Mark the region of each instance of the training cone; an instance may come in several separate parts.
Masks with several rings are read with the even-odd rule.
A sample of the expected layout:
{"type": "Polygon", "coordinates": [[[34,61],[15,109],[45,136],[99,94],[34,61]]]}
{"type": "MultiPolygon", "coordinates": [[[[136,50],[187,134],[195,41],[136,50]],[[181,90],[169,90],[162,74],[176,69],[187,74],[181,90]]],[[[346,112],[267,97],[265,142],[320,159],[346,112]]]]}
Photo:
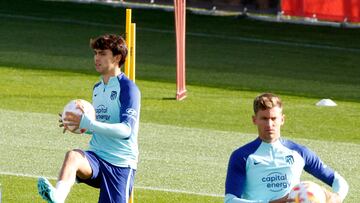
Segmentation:
{"type": "Polygon", "coordinates": [[[337,104],[333,101],[330,99],[323,99],[316,103],[317,106],[337,106],[337,104]]]}

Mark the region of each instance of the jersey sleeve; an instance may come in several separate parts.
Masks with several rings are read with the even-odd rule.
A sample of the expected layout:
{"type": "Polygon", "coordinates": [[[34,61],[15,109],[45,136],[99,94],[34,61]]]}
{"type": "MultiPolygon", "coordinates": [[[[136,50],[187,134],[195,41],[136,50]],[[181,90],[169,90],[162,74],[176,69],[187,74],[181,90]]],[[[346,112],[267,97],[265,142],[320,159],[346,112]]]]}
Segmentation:
{"type": "Polygon", "coordinates": [[[225,185],[225,194],[231,194],[236,196],[237,197],[241,197],[242,195],[245,184],[246,178],[246,170],[245,168],[246,164],[246,160],[242,159],[240,154],[239,151],[234,151],[230,157],[228,167],[226,180],[225,185]]]}
{"type": "Polygon", "coordinates": [[[121,90],[119,99],[121,104],[120,111],[120,121],[121,123],[125,123],[129,125],[131,129],[135,129],[134,128],[137,123],[139,119],[140,109],[140,103],[141,97],[139,89],[137,87],[132,81],[128,80],[120,80],[120,84],[121,90]]]}
{"type": "Polygon", "coordinates": [[[319,157],[313,152],[307,148],[304,148],[304,157],[305,163],[304,170],[309,173],[313,175],[315,177],[319,179],[331,187],[334,179],[334,170],[329,167],[323,163],[319,157]]]}
{"type": "Polygon", "coordinates": [[[237,197],[235,198],[241,198],[243,194],[244,190],[246,186],[246,165],[248,157],[256,151],[260,145],[262,141],[258,138],[253,141],[241,147],[233,152],[230,157],[228,167],[227,175],[225,185],[225,195],[231,194],[235,196],[237,197]]]}
{"type": "Polygon", "coordinates": [[[86,128],[88,132],[91,132],[88,134],[96,133],[113,137],[119,137],[125,139],[127,139],[131,134],[131,129],[129,125],[125,123],[116,123],[112,124],[100,122],[95,120],[95,119],[90,118],[89,115],[83,114],[81,118],[80,127],[81,128],[86,128]]]}
{"type": "Polygon", "coordinates": [[[333,183],[332,188],[334,192],[338,193],[341,198],[341,199],[343,202],[348,193],[349,187],[348,183],[347,182],[341,175],[336,172],[335,173],[334,181],[333,183]]]}
{"type": "Polygon", "coordinates": [[[323,163],[319,157],[312,151],[306,147],[295,143],[290,141],[286,141],[286,145],[290,147],[292,149],[298,152],[303,158],[305,163],[304,168],[305,171],[317,178],[331,187],[333,183],[335,171],[323,163]]]}
{"type": "Polygon", "coordinates": [[[332,187],[333,191],[339,194],[342,200],[344,200],[348,192],[349,187],[345,179],[341,176],[335,171],[323,163],[320,159],[315,153],[310,150],[307,150],[306,153],[307,154],[305,159],[306,161],[304,169],[306,171],[322,181],[331,187],[332,187]]]}
{"type": "Polygon", "coordinates": [[[331,168],[324,164],[318,156],[312,151],[306,147],[301,145],[299,145],[289,141],[287,141],[287,143],[290,147],[298,152],[303,158],[305,162],[304,170],[320,180],[325,183],[331,187],[332,187],[333,191],[339,194],[342,200],[344,200],[348,192],[349,187],[348,184],[344,178],[339,174],[331,168]]]}

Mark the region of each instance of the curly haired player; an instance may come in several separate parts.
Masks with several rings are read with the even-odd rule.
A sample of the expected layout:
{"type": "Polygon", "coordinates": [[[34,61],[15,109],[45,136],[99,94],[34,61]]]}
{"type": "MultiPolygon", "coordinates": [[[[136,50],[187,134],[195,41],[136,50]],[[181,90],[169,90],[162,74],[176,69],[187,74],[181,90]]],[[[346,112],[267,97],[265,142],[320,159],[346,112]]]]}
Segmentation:
{"type": "Polygon", "coordinates": [[[67,152],[62,166],[56,186],[54,188],[46,178],[40,177],[38,181],[38,187],[39,193],[43,198],[49,202],[58,203],[63,203],[76,180],[81,183],[85,183],[93,187],[100,188],[99,202],[104,203],[126,203],[129,201],[134,182],[134,178],[138,159],[138,143],[137,139],[138,135],[140,108],[140,92],[137,86],[122,73],[120,68],[124,63],[128,51],[124,39],[116,35],[104,35],[90,41],[90,45],[94,51],[95,70],[101,75],[101,80],[93,87],[92,103],[96,112],[96,120],[85,114],[79,116],[70,112],[66,113],[64,121],[74,126],[87,129],[92,135],[89,145],[89,149],[85,151],[79,149],[75,149],[67,152]]]}

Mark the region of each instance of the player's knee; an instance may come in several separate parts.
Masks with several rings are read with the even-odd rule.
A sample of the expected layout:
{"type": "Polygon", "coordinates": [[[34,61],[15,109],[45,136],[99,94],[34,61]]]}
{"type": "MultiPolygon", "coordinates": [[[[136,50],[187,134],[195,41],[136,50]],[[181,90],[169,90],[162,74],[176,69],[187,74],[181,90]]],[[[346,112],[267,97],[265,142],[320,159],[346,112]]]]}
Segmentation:
{"type": "Polygon", "coordinates": [[[85,158],[85,157],[84,153],[80,150],[78,150],[74,149],[76,150],[71,150],[66,153],[65,158],[66,160],[75,162],[80,160],[84,158],[85,158]]]}

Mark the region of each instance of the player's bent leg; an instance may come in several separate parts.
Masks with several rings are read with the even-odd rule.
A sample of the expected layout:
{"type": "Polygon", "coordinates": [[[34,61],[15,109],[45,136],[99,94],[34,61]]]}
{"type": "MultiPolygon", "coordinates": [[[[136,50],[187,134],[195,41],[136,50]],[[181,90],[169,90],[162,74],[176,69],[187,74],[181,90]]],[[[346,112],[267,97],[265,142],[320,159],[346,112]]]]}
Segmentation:
{"type": "Polygon", "coordinates": [[[65,157],[59,176],[59,180],[63,180],[72,182],[73,183],[75,182],[76,176],[77,176],[82,179],[87,179],[91,177],[92,173],[92,169],[89,162],[86,157],[84,152],[82,150],[74,149],[75,150],[68,151],[65,156],[65,157]]]}
{"type": "Polygon", "coordinates": [[[90,177],[91,177],[92,171],[92,170],[83,150],[76,149],[67,152],[60,172],[58,181],[56,187],[56,196],[60,200],[65,201],[65,200],[69,193],[71,188],[75,182],[76,176],[86,179],[90,177]]]}
{"type": "Polygon", "coordinates": [[[38,183],[38,187],[39,193],[42,197],[44,199],[50,203],[63,203],[65,200],[71,188],[75,181],[76,176],[86,179],[92,176],[92,170],[88,161],[85,156],[84,152],[80,150],[75,149],[67,152],[60,172],[58,181],[56,185],[56,188],[52,186],[50,182],[45,178],[39,178],[38,183]]]}
{"type": "Polygon", "coordinates": [[[49,203],[62,203],[61,201],[57,201],[55,197],[55,189],[47,179],[43,177],[40,177],[38,180],[38,191],[41,197],[49,203]]]}

